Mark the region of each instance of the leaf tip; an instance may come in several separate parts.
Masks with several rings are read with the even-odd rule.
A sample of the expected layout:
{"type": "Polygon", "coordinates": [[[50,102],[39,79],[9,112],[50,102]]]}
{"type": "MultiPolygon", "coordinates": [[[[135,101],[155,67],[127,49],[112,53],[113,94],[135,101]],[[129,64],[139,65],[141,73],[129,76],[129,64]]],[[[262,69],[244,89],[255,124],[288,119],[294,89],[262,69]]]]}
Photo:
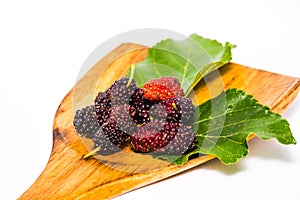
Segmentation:
{"type": "Polygon", "coordinates": [[[296,145],[297,143],[296,139],[293,137],[292,140],[291,144],[296,145]]]}

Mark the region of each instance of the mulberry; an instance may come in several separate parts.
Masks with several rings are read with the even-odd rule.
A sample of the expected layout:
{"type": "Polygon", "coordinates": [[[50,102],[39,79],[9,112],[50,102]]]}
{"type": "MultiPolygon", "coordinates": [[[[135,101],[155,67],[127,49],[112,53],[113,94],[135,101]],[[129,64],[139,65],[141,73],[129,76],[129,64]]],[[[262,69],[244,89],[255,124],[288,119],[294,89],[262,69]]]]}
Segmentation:
{"type": "Polygon", "coordinates": [[[129,103],[129,104],[135,108],[135,112],[133,116],[132,117],[133,121],[137,124],[143,125],[149,122],[150,120],[149,112],[150,108],[153,104],[150,100],[144,98],[143,90],[139,88],[137,88],[134,93],[131,97],[129,103]]]}
{"type": "Polygon", "coordinates": [[[176,134],[174,138],[169,143],[169,144],[155,152],[153,153],[157,154],[170,155],[175,155],[179,156],[191,150],[195,147],[198,142],[198,141],[195,136],[195,132],[190,128],[186,126],[182,125],[178,128],[178,129],[176,134]]]}
{"type": "Polygon", "coordinates": [[[112,101],[111,102],[112,107],[114,107],[122,105],[129,104],[130,97],[133,95],[136,89],[136,84],[134,80],[132,80],[129,84],[130,79],[124,77],[120,79],[116,81],[115,81],[111,87],[107,89],[106,93],[108,98],[112,101]]]}
{"type": "Polygon", "coordinates": [[[126,132],[122,131],[122,129],[118,126],[116,121],[115,120],[110,118],[103,124],[101,128],[104,133],[109,139],[112,143],[118,146],[122,146],[124,144],[128,141],[130,137],[126,132]]]}
{"type": "MultiPolygon", "coordinates": [[[[115,122],[112,124],[114,124],[118,127],[115,128],[118,129],[120,131],[124,132],[129,135],[136,131],[137,126],[134,122],[132,118],[135,114],[136,113],[135,108],[129,105],[121,105],[123,106],[119,106],[113,109],[110,115],[110,120],[115,122]]],[[[108,133],[108,130],[107,131],[108,133]]]]}
{"type": "Polygon", "coordinates": [[[100,125],[100,126],[107,121],[111,112],[111,100],[108,96],[106,92],[99,92],[96,98],[95,99],[95,109],[97,118],[100,125]]]}
{"type": "Polygon", "coordinates": [[[181,87],[179,80],[175,77],[169,76],[164,76],[160,78],[159,77],[158,82],[165,86],[169,88],[174,92],[176,96],[182,96],[184,95],[184,91],[181,87]]]}
{"type": "Polygon", "coordinates": [[[134,113],[135,112],[133,107],[129,105],[122,105],[124,106],[119,106],[113,109],[110,115],[110,117],[101,127],[103,131],[103,132],[109,139],[112,143],[120,147],[124,145],[128,140],[129,142],[130,136],[131,134],[136,131],[137,127],[137,125],[133,122],[131,117],[134,113]]]}
{"type": "Polygon", "coordinates": [[[97,118],[100,124],[101,125],[107,121],[113,108],[122,105],[130,104],[129,103],[130,98],[135,91],[136,87],[136,84],[134,80],[130,82],[129,86],[128,84],[129,80],[128,78],[122,78],[112,83],[114,84],[110,87],[104,92],[99,92],[97,96],[96,97],[94,102],[96,110],[97,118]]]}
{"type": "Polygon", "coordinates": [[[152,101],[157,101],[164,100],[178,96],[183,96],[184,92],[180,85],[179,80],[174,77],[168,76],[167,76],[157,79],[152,79],[146,82],[143,87],[143,90],[145,98],[149,99],[152,101]]]}
{"type": "Polygon", "coordinates": [[[76,111],[73,122],[75,129],[77,133],[80,137],[93,138],[94,134],[100,127],[99,123],[98,122],[95,110],[95,108],[92,104],[91,106],[88,106],[76,111]]]}
{"type": "Polygon", "coordinates": [[[112,142],[102,130],[103,129],[97,129],[99,130],[95,133],[93,138],[92,138],[94,145],[94,150],[91,152],[85,155],[85,158],[89,157],[91,155],[97,154],[107,156],[105,155],[110,155],[117,152],[121,151],[121,145],[117,145],[112,142]]]}
{"type": "Polygon", "coordinates": [[[131,140],[131,144],[134,150],[138,152],[148,153],[149,152],[153,152],[164,147],[165,146],[171,141],[172,141],[176,134],[179,125],[176,123],[170,123],[166,122],[163,120],[153,120],[147,124],[138,128],[136,132],[132,135],[131,140]]]}
{"type": "Polygon", "coordinates": [[[125,146],[128,141],[129,141],[130,137],[129,133],[133,133],[136,130],[137,126],[132,120],[131,116],[134,112],[134,108],[129,105],[122,105],[124,106],[119,106],[112,109],[108,119],[102,125],[99,129],[94,132],[92,139],[94,143],[94,150],[84,156],[85,159],[90,156],[95,154],[104,155],[109,155],[119,151],[125,146]]]}
{"type": "Polygon", "coordinates": [[[193,122],[195,111],[195,110],[194,106],[192,102],[189,98],[179,97],[174,97],[176,98],[171,98],[164,101],[162,101],[158,102],[154,107],[150,109],[150,116],[156,119],[164,119],[167,121],[172,122],[181,123],[185,125],[191,125],[193,122]]]}

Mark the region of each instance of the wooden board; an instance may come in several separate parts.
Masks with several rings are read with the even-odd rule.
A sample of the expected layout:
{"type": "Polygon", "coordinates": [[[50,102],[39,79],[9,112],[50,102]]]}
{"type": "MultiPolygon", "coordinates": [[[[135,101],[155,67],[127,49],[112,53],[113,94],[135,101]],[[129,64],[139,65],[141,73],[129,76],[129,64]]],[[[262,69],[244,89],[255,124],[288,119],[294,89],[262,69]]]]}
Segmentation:
{"type": "MultiPolygon", "coordinates": [[[[156,159],[152,159],[151,156],[137,154],[133,155],[131,151],[125,151],[110,158],[96,157],[102,160],[101,162],[93,158],[83,161],[82,157],[88,150],[91,146],[90,141],[83,141],[76,134],[72,122],[75,110],[92,104],[96,94],[100,91],[103,91],[111,85],[113,81],[124,75],[132,63],[137,63],[146,57],[148,49],[147,47],[135,44],[122,44],[97,63],[71,90],[65,97],[61,103],[54,118],[53,131],[53,149],[48,163],[45,169],[35,182],[19,199],[108,199],[174,175],[199,165],[214,158],[214,156],[209,155],[192,159],[187,163],[182,166],[171,165],[167,162],[156,159]]],[[[193,96],[193,103],[199,104],[215,96],[227,88],[239,88],[254,96],[259,102],[268,106],[275,112],[283,113],[295,98],[300,88],[300,80],[296,78],[285,76],[251,68],[237,64],[230,63],[208,76],[201,82],[197,86],[193,96]]]]}

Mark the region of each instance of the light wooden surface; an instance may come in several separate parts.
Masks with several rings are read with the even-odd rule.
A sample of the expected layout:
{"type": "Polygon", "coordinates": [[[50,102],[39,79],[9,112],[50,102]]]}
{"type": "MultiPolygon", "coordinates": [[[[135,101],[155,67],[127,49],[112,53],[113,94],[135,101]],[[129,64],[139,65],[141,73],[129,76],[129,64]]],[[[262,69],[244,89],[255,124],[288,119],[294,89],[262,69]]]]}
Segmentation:
{"type": "MultiPolygon", "coordinates": [[[[215,158],[209,155],[203,157],[195,158],[191,160],[183,166],[176,166],[160,160],[151,158],[151,156],[132,153],[129,149],[108,157],[97,156],[97,159],[92,158],[84,161],[82,157],[91,147],[91,141],[87,140],[81,140],[76,134],[72,123],[74,112],[78,109],[88,105],[92,104],[95,96],[99,91],[103,91],[111,85],[115,80],[124,75],[132,63],[137,63],[145,58],[149,48],[135,44],[122,44],[97,63],[71,90],[65,97],[61,103],[54,118],[53,131],[53,149],[48,163],[45,169],[35,182],[19,199],[109,199],[113,197],[133,190],[187,170],[215,158]]],[[[239,88],[254,96],[261,103],[270,107],[272,111],[283,113],[296,96],[300,88],[300,79],[259,70],[232,63],[225,66],[218,71],[211,74],[198,84],[192,96],[194,104],[199,104],[215,96],[223,90],[229,88],[239,88]]]]}

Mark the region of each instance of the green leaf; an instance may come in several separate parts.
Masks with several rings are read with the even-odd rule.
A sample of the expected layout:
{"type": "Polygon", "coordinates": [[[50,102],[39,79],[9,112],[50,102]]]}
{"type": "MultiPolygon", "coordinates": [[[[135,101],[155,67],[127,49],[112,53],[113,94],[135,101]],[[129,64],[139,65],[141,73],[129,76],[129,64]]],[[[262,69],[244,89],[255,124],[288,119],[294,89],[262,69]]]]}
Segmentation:
{"type": "MultiPolygon", "coordinates": [[[[231,60],[231,48],[234,46],[227,42],[224,46],[215,40],[207,39],[192,33],[192,35],[181,41],[177,41],[170,39],[164,40],[156,44],[156,45],[149,49],[147,58],[135,66],[134,78],[138,86],[142,87],[145,82],[154,78],[159,78],[163,76],[175,76],[179,81],[187,96],[194,87],[204,76],[227,63],[231,60]]],[[[129,71],[126,76],[129,77],[131,72],[129,71]]]]}
{"type": "Polygon", "coordinates": [[[174,164],[181,165],[188,161],[189,157],[194,154],[207,154],[214,155],[225,164],[231,164],[235,163],[240,159],[246,156],[248,152],[247,138],[251,133],[255,133],[259,137],[265,140],[274,138],[283,144],[296,144],[296,140],[293,136],[289,127],[289,123],[278,114],[271,112],[269,108],[260,104],[253,97],[240,90],[234,89],[230,89],[222,93],[219,96],[204,103],[196,108],[198,113],[193,127],[196,132],[196,135],[199,142],[194,150],[187,154],[174,159],[173,157],[161,156],[161,158],[166,159],[173,162],[174,164]]]}

